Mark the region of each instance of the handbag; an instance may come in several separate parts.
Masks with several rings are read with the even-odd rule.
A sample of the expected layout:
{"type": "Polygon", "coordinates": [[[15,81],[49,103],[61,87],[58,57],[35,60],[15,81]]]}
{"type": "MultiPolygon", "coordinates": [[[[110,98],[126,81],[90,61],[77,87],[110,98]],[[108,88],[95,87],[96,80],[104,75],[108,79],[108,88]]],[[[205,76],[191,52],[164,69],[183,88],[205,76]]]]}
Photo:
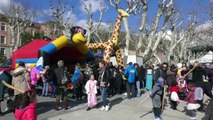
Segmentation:
{"type": "Polygon", "coordinates": [[[61,81],[62,86],[63,85],[67,85],[69,81],[66,75],[66,70],[65,68],[61,81]]]}
{"type": "Polygon", "coordinates": [[[179,97],[177,93],[176,92],[172,92],[171,95],[171,100],[174,101],[178,101],[179,99],[179,97]]]}

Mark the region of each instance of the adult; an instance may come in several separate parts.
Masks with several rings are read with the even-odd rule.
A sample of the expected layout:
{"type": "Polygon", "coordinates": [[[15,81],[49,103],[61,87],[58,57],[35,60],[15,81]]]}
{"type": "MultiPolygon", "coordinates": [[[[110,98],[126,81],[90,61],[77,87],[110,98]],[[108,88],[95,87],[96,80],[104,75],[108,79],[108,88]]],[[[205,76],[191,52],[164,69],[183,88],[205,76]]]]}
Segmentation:
{"type": "Polygon", "coordinates": [[[146,83],[146,78],[145,80],[146,76],[146,70],[143,65],[141,65],[142,77],[142,88],[144,88],[146,83]]]}
{"type": "Polygon", "coordinates": [[[134,98],[135,96],[135,84],[136,78],[138,75],[138,73],[136,69],[132,63],[131,61],[128,65],[129,66],[125,69],[124,74],[126,76],[127,80],[126,86],[127,88],[127,99],[131,99],[132,98],[130,97],[134,98]],[[130,95],[130,90],[132,95],[132,96],[131,96],[130,95]]]}
{"type": "MultiPolygon", "coordinates": [[[[30,90],[30,75],[28,71],[25,66],[25,63],[23,62],[19,62],[19,64],[17,68],[13,71],[12,71],[11,75],[13,76],[12,79],[12,85],[17,88],[22,89],[20,90],[27,91],[29,88],[30,90]]],[[[18,91],[16,91],[14,90],[15,99],[14,102],[14,107],[18,106],[18,104],[17,104],[19,99],[21,95],[22,94],[18,91]]]]}
{"type": "Polygon", "coordinates": [[[160,76],[165,80],[166,80],[168,76],[167,75],[168,67],[168,63],[164,62],[165,63],[162,63],[160,76]]]}
{"type": "MultiPolygon", "coordinates": [[[[0,71],[0,102],[5,100],[4,99],[4,98],[6,87],[2,84],[2,80],[3,80],[7,83],[11,84],[12,80],[12,78],[11,74],[6,71],[0,71]]],[[[11,89],[7,89],[7,90],[9,94],[9,96],[12,96],[12,92],[11,89]]]]}
{"type": "Polygon", "coordinates": [[[98,79],[100,88],[101,96],[103,104],[101,108],[101,111],[108,111],[109,109],[109,100],[107,98],[107,91],[109,87],[109,82],[110,76],[108,75],[110,75],[108,66],[105,66],[107,65],[103,62],[99,62],[99,74],[98,79]]]}
{"type": "Polygon", "coordinates": [[[140,68],[138,63],[135,63],[134,65],[138,73],[138,77],[136,77],[136,83],[137,93],[137,97],[140,97],[141,93],[141,91],[140,90],[143,78],[142,74],[143,76],[142,71],[140,68]]]}
{"type": "MultiPolygon", "coordinates": [[[[209,81],[205,81],[204,79],[206,75],[211,74],[212,76],[213,72],[211,70],[205,69],[201,65],[197,60],[194,64],[194,68],[195,67],[193,71],[192,72],[192,81],[190,81],[196,85],[196,87],[200,87],[204,90],[203,91],[208,97],[213,98],[212,91],[211,93],[212,88],[211,83],[210,85],[209,81]]],[[[203,112],[204,112],[203,104],[203,100],[201,100],[197,102],[200,104],[201,107],[198,110],[198,111],[203,112]]]]}
{"type": "Polygon", "coordinates": [[[72,81],[74,88],[74,92],[76,96],[77,100],[81,101],[82,99],[83,93],[82,89],[83,91],[83,81],[84,77],[83,74],[80,69],[80,65],[78,62],[75,66],[74,75],[73,73],[72,81]]]}
{"type": "Polygon", "coordinates": [[[120,66],[117,70],[116,68],[115,82],[115,89],[117,94],[121,94],[122,92],[122,86],[123,78],[122,73],[122,69],[120,66]]]}
{"type": "Polygon", "coordinates": [[[67,79],[69,79],[69,75],[67,69],[64,65],[64,64],[63,60],[59,60],[57,63],[58,67],[56,68],[54,72],[55,72],[56,77],[57,81],[56,88],[56,100],[55,109],[58,110],[59,110],[60,104],[60,96],[61,96],[64,103],[64,108],[66,111],[68,107],[67,98],[67,88],[66,88],[68,84],[68,82],[66,81],[63,82],[63,78],[66,77],[65,79],[69,80],[67,79]]]}
{"type": "Polygon", "coordinates": [[[160,72],[161,72],[158,64],[154,63],[156,64],[153,64],[153,80],[154,84],[155,84],[160,76],[160,72]]]}
{"type": "Polygon", "coordinates": [[[208,104],[205,112],[205,116],[201,119],[204,120],[213,120],[213,99],[211,99],[208,104]]]}
{"type": "Polygon", "coordinates": [[[110,74],[109,77],[110,75],[109,81],[110,85],[108,91],[108,96],[111,97],[116,93],[115,90],[116,87],[115,82],[115,75],[116,69],[112,62],[110,62],[109,65],[109,70],[110,74]]]}

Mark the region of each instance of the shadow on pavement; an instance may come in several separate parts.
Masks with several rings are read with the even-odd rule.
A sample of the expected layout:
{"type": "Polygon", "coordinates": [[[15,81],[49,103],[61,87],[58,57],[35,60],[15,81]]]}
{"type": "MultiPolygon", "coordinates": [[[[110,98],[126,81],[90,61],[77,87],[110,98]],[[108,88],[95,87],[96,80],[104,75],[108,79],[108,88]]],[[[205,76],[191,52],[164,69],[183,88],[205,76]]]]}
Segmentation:
{"type": "Polygon", "coordinates": [[[55,105],[55,102],[51,101],[47,101],[49,102],[41,102],[37,103],[37,112],[38,116],[40,114],[42,114],[49,111],[54,109],[55,105]]]}
{"type": "Polygon", "coordinates": [[[153,112],[151,111],[150,111],[146,113],[139,117],[141,118],[153,112]]]}
{"type": "Polygon", "coordinates": [[[121,97],[114,99],[110,101],[110,105],[113,106],[117,104],[118,104],[123,101],[123,98],[121,97]]]}

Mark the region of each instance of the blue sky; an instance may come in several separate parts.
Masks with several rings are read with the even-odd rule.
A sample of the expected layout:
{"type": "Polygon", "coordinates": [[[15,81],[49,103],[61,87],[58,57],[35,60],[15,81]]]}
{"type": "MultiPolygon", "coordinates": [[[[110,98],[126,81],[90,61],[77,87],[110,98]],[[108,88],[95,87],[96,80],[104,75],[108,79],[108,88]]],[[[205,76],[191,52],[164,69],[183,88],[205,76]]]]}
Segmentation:
{"type": "MultiPolygon", "coordinates": [[[[188,17],[189,13],[193,11],[199,15],[198,24],[203,24],[207,22],[210,19],[207,12],[205,8],[209,5],[209,3],[213,1],[213,0],[174,0],[175,2],[175,9],[181,12],[181,16],[183,17],[184,21],[184,25],[187,25],[188,21],[188,17]]],[[[98,1],[99,0],[67,0],[67,4],[68,5],[66,13],[68,14],[71,6],[74,6],[73,16],[72,16],[74,23],[80,25],[85,26],[86,24],[87,19],[87,15],[84,10],[80,3],[81,1],[85,1],[92,4],[92,6],[94,13],[94,17],[97,21],[99,17],[98,6],[99,6],[98,1]]],[[[8,6],[9,1],[18,2],[25,6],[35,9],[39,11],[44,11],[49,12],[49,0],[0,0],[0,8],[3,8],[8,6]]],[[[104,14],[103,19],[103,23],[107,24],[107,23],[111,22],[115,22],[117,15],[117,13],[113,7],[109,4],[109,0],[104,0],[104,7],[108,6],[108,11],[104,14]]],[[[157,12],[157,6],[158,0],[148,0],[148,22],[150,23],[155,19],[157,12]]],[[[140,26],[141,16],[139,15],[134,15],[132,13],[128,19],[131,30],[137,31],[139,24],[140,26]]],[[[36,19],[37,22],[41,22],[47,20],[47,17],[40,17],[36,19]]],[[[127,9],[126,8],[126,4],[125,0],[120,0],[123,2],[120,4],[121,8],[127,9]]],[[[58,0],[53,0],[53,1],[55,5],[58,0]]],[[[163,18],[160,23],[161,27],[163,23],[163,18]]],[[[65,0],[61,0],[60,0],[63,4],[65,0]]]]}

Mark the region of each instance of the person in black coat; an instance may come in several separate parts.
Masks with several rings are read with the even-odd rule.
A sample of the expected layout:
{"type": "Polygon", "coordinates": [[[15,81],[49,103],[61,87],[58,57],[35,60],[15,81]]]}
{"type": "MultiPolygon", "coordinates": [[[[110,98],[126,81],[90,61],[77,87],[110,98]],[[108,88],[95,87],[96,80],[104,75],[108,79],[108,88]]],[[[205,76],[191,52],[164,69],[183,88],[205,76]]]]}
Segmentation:
{"type": "Polygon", "coordinates": [[[116,69],[115,81],[116,89],[115,89],[117,94],[121,94],[122,92],[122,84],[123,80],[122,73],[122,69],[118,68],[119,69],[116,69]]]}
{"type": "Polygon", "coordinates": [[[109,68],[106,64],[105,62],[99,62],[99,74],[98,78],[99,86],[101,92],[101,96],[103,103],[103,105],[101,109],[103,111],[108,111],[109,109],[109,100],[107,98],[107,91],[109,87],[110,83],[109,85],[110,73],[109,68]]]}
{"type": "MultiPolygon", "coordinates": [[[[193,83],[197,86],[195,87],[200,87],[204,90],[203,91],[208,97],[213,98],[212,91],[211,93],[212,87],[209,81],[204,81],[204,78],[205,76],[210,74],[213,75],[213,72],[212,71],[208,69],[204,69],[204,68],[197,60],[194,64],[195,68],[192,72],[192,83],[193,83]]],[[[201,107],[198,110],[198,111],[203,112],[204,112],[203,104],[203,100],[201,100],[197,102],[200,104],[201,107]]]]}
{"type": "Polygon", "coordinates": [[[153,80],[154,84],[153,85],[157,82],[158,78],[160,77],[161,71],[158,65],[159,64],[153,64],[154,69],[153,72],[153,80]]]}
{"type": "Polygon", "coordinates": [[[205,116],[201,119],[204,120],[213,120],[213,99],[211,99],[207,106],[207,108],[205,112],[205,116]]]}

